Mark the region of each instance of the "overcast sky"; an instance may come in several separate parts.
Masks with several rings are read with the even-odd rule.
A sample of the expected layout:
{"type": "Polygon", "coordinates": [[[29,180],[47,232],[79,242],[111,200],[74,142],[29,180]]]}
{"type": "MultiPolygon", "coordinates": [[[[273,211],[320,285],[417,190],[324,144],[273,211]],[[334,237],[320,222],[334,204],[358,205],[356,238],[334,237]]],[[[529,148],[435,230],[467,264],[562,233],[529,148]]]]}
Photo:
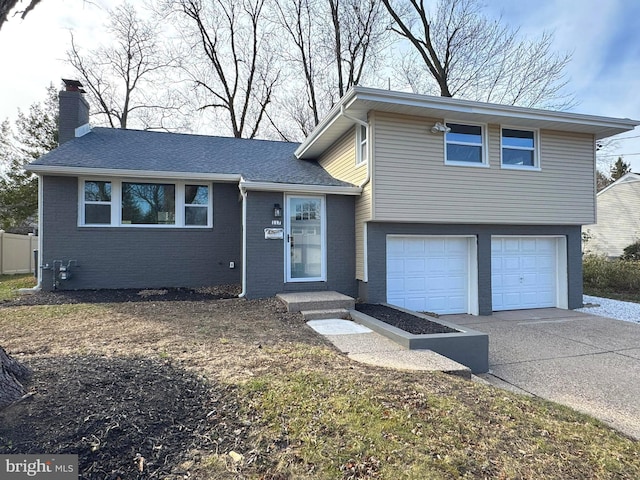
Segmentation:
{"type": "MultiPolygon", "coordinates": [[[[556,50],[573,52],[573,58],[568,70],[570,91],[574,93],[579,103],[572,111],[579,113],[640,119],[640,94],[638,90],[640,75],[640,0],[486,0],[489,10],[497,15],[502,14],[504,20],[514,27],[519,25],[524,35],[538,35],[545,30],[554,32],[556,50]]],[[[61,78],[74,77],[73,71],[63,62],[65,52],[69,46],[70,29],[87,42],[97,39],[106,16],[104,9],[117,5],[120,0],[43,0],[24,21],[12,18],[0,31],[0,63],[2,70],[0,77],[0,120],[7,118],[14,119],[18,108],[25,110],[33,103],[43,100],[46,86],[52,82],[58,87],[61,78]]],[[[634,171],[640,172],[640,138],[620,141],[613,155],[623,155],[625,160],[631,163],[634,171]]],[[[623,135],[623,137],[640,137],[640,129],[623,135]]]]}

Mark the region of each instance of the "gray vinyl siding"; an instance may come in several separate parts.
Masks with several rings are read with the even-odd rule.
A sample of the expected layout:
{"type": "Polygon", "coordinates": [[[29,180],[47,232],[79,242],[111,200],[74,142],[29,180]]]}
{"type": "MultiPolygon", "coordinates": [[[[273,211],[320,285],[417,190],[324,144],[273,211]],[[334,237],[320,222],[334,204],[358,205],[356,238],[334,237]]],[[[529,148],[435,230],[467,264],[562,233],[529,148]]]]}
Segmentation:
{"type": "Polygon", "coordinates": [[[591,135],[541,130],[539,134],[541,171],[501,169],[500,148],[500,125],[487,125],[488,141],[489,167],[444,165],[444,135],[429,132],[434,123],[444,119],[403,116],[375,111],[375,155],[373,165],[373,221],[391,221],[453,223],[576,225],[593,223],[595,215],[594,174],[594,139],[591,135]]]}
{"type": "Polygon", "coordinates": [[[247,298],[269,297],[281,292],[327,290],[333,290],[351,296],[356,294],[357,286],[353,273],[355,268],[354,203],[354,197],[350,196],[327,195],[325,199],[326,203],[327,253],[327,280],[323,282],[285,282],[285,251],[286,231],[283,240],[265,239],[264,228],[270,228],[273,217],[273,204],[278,203],[285,205],[285,193],[249,191],[247,199],[247,298]]]}
{"type": "MultiPolygon", "coordinates": [[[[42,263],[51,265],[56,260],[67,261],[76,260],[78,267],[73,269],[73,276],[70,280],[61,282],[60,288],[71,289],[194,287],[227,284],[239,284],[241,280],[241,205],[238,201],[238,187],[234,184],[213,184],[213,228],[197,229],[118,227],[78,227],[78,181],[77,177],[45,176],[41,179],[43,187],[42,263]],[[237,268],[230,269],[229,264],[232,260],[237,268]]],[[[52,289],[52,272],[46,269],[43,273],[43,288],[52,289]]]]}
{"type": "Polygon", "coordinates": [[[623,255],[624,248],[640,239],[640,188],[640,180],[626,180],[625,182],[619,183],[604,191],[597,196],[597,223],[582,228],[588,239],[584,245],[584,252],[601,254],[612,257],[623,255]]]}
{"type": "Polygon", "coordinates": [[[565,236],[567,240],[567,263],[568,305],[570,309],[582,308],[582,271],[581,232],[579,226],[533,226],[483,225],[417,224],[369,222],[368,227],[368,258],[369,280],[367,284],[360,284],[359,293],[362,300],[372,303],[387,302],[386,269],[386,247],[387,235],[474,235],[477,240],[478,302],[480,315],[492,315],[491,267],[491,237],[504,235],[519,236],[542,236],[546,235],[565,236]]]}

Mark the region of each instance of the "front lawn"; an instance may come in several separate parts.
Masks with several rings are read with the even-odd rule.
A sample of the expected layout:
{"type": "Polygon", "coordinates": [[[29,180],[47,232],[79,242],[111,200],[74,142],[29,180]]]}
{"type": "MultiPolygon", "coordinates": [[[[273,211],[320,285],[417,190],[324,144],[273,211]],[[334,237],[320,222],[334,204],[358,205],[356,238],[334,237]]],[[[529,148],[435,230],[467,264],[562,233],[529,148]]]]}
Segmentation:
{"type": "Polygon", "coordinates": [[[0,307],[0,344],[34,370],[33,397],[0,415],[0,453],[58,452],[79,453],[81,472],[87,478],[104,479],[115,472],[125,478],[167,478],[225,479],[230,478],[275,479],[425,479],[492,478],[568,479],[640,478],[640,445],[591,418],[558,405],[442,374],[400,372],[353,363],[305,325],[300,315],[287,313],[276,300],[165,301],[146,298],[144,302],[0,307]]]}

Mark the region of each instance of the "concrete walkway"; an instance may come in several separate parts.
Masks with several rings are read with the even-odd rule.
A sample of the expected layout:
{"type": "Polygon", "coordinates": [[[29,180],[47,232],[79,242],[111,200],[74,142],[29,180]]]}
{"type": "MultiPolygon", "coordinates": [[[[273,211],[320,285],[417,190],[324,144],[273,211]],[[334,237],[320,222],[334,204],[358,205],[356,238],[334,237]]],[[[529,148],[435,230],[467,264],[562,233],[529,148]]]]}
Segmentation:
{"type": "Polygon", "coordinates": [[[468,379],[472,376],[469,368],[430,350],[409,350],[389,339],[363,326],[352,321],[340,319],[325,319],[306,322],[310,327],[333,343],[335,347],[357,362],[400,370],[419,371],[439,371],[468,379]]]}
{"type": "Polygon", "coordinates": [[[460,325],[464,325],[489,334],[489,352],[490,374],[480,376],[491,383],[517,391],[542,397],[568,406],[598,418],[631,437],[640,439],[640,325],[577,312],[557,309],[538,309],[494,313],[490,316],[448,315],[442,318],[460,325]]]}

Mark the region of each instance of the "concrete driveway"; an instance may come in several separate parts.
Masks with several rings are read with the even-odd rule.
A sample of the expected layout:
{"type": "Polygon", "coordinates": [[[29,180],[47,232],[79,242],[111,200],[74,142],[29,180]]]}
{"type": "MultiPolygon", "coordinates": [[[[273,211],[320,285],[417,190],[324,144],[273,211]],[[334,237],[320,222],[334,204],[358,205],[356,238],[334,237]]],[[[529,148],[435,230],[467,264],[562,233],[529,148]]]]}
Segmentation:
{"type": "Polygon", "coordinates": [[[490,374],[480,376],[497,385],[557,402],[594,416],[633,438],[640,439],[640,324],[631,323],[577,312],[557,309],[536,309],[494,313],[490,316],[446,315],[445,319],[489,334],[489,354],[490,374]]]}

